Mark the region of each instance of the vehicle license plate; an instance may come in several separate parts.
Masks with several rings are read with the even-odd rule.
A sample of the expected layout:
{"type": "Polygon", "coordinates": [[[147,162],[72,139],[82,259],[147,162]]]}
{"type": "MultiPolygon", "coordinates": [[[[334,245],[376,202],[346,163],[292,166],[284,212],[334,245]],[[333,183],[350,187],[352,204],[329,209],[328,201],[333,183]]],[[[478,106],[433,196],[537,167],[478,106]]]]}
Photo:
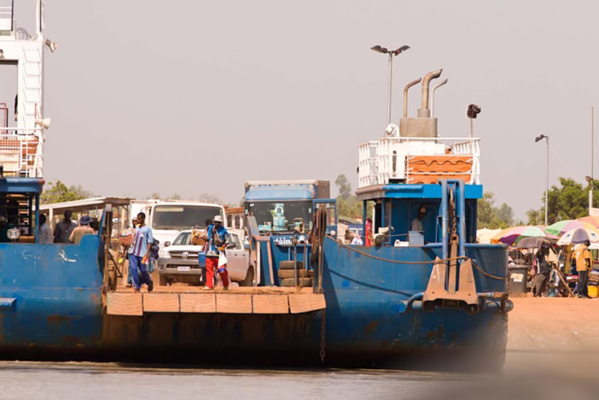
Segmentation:
{"type": "Polygon", "coordinates": [[[191,269],[191,267],[187,266],[178,266],[177,269],[179,271],[190,271],[191,269]]]}

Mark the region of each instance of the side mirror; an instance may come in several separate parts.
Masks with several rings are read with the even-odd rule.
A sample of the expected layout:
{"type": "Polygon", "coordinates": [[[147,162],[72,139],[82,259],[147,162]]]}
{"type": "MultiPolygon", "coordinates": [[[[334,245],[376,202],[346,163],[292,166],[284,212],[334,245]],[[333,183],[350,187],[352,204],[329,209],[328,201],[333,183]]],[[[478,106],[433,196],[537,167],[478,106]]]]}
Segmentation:
{"type": "Polygon", "coordinates": [[[236,248],[236,247],[235,243],[231,243],[227,244],[226,248],[228,249],[232,249],[236,248]]]}
{"type": "Polygon", "coordinates": [[[166,241],[164,244],[164,247],[168,247],[172,244],[171,243],[170,241],[166,241]]]}

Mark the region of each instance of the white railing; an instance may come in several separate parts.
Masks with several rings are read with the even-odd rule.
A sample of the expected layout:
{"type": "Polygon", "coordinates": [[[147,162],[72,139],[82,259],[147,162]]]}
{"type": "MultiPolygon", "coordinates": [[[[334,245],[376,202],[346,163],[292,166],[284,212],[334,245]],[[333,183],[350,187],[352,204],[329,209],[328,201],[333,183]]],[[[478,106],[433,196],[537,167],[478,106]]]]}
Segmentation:
{"type": "MultiPolygon", "coordinates": [[[[42,177],[43,155],[42,147],[43,141],[37,133],[31,133],[31,129],[27,129],[28,133],[24,133],[0,134],[0,163],[3,167],[4,176],[38,177],[42,177]]],[[[0,131],[7,130],[10,128],[0,128],[0,131]]],[[[9,131],[19,131],[11,127],[9,131]]]]}
{"type": "MultiPolygon", "coordinates": [[[[370,141],[359,146],[359,188],[376,185],[387,184],[391,182],[403,182],[408,183],[410,174],[409,159],[414,156],[440,156],[440,159],[446,156],[456,155],[472,157],[472,168],[467,172],[470,176],[470,184],[480,184],[480,139],[449,138],[397,137],[389,137],[374,141],[370,141]]],[[[430,173],[436,175],[445,175],[449,176],[454,175],[452,171],[445,173],[430,173]]]]}

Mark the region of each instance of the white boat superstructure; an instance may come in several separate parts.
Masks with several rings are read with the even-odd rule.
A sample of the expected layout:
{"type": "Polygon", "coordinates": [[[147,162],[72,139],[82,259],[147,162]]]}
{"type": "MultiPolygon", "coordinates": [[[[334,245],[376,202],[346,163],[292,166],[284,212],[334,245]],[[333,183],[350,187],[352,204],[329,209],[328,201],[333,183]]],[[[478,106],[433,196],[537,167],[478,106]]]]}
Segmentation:
{"type": "MultiPolygon", "coordinates": [[[[437,183],[442,179],[461,179],[467,184],[480,184],[480,139],[471,137],[443,138],[437,135],[437,121],[429,108],[429,84],[431,80],[440,77],[442,70],[429,72],[424,78],[410,82],[404,90],[404,109],[399,125],[391,124],[387,127],[383,138],[365,143],[359,146],[359,177],[358,188],[398,183],[407,184],[426,184],[437,183]],[[422,103],[416,117],[408,117],[407,97],[408,89],[422,81],[422,103]]],[[[445,84],[446,80],[435,87],[445,84]]]]}
{"type": "Polygon", "coordinates": [[[50,122],[48,118],[44,118],[43,97],[43,71],[44,53],[46,49],[54,51],[57,45],[44,37],[44,0],[36,0],[36,12],[35,31],[32,35],[25,29],[16,25],[14,1],[7,5],[0,6],[0,65],[15,65],[17,69],[17,89],[14,100],[14,121],[9,121],[9,108],[12,104],[12,94],[5,93],[4,99],[11,98],[11,103],[0,103],[0,163],[3,168],[3,176],[43,177],[43,154],[44,130],[48,128],[50,122]]]}

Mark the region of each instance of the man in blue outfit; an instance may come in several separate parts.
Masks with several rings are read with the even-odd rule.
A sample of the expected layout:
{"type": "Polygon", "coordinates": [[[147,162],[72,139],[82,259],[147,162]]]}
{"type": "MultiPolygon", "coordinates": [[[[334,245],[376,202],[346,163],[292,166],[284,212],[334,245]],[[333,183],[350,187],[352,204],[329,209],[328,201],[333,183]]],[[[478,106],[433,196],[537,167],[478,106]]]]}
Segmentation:
{"type": "Polygon", "coordinates": [[[206,258],[206,285],[203,289],[209,290],[214,288],[214,270],[216,269],[221,277],[224,286],[224,290],[227,290],[229,286],[229,281],[228,274],[226,270],[226,265],[219,266],[218,263],[219,259],[219,255],[223,252],[228,241],[229,235],[227,230],[223,225],[223,219],[221,215],[216,215],[213,220],[214,223],[208,227],[207,234],[208,238],[208,242],[206,258]]]}
{"type": "Polygon", "coordinates": [[[129,257],[129,268],[131,272],[131,276],[133,281],[134,291],[139,293],[140,289],[139,271],[141,271],[141,283],[147,284],[149,293],[153,290],[153,283],[147,270],[147,265],[150,255],[151,257],[150,250],[154,239],[151,228],[145,224],[145,213],[141,212],[137,215],[137,221],[138,225],[135,231],[134,242],[129,257]]]}

